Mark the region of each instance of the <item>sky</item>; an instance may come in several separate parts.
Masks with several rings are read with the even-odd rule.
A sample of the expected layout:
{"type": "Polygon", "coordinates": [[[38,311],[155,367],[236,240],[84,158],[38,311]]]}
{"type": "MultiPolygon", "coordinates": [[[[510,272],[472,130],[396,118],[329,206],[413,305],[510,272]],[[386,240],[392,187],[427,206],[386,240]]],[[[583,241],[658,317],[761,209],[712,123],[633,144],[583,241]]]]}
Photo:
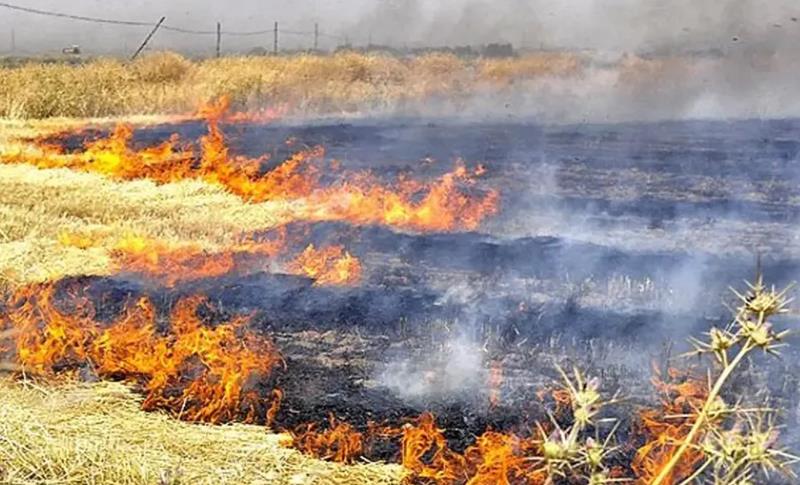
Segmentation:
{"type": "MultiPolygon", "coordinates": [[[[395,46],[478,45],[493,42],[510,42],[517,45],[627,51],[637,51],[668,48],[721,48],[732,42],[748,43],[766,48],[787,48],[800,41],[800,22],[791,19],[800,17],[800,2],[793,0],[565,0],[301,0],[288,1],[266,0],[173,0],[169,1],[147,0],[8,0],[18,5],[73,14],[154,23],[163,15],[171,26],[212,31],[220,21],[224,30],[237,31],[268,30],[278,20],[282,30],[312,32],[317,21],[322,32],[338,36],[321,38],[322,47],[331,48],[345,38],[358,46],[370,42],[395,46]]],[[[146,34],[148,28],[91,24],[0,9],[0,51],[7,52],[11,46],[11,32],[13,28],[17,51],[27,52],[56,51],[67,45],[78,44],[87,52],[121,52],[133,50],[146,34]]],[[[215,36],[196,36],[161,31],[154,38],[154,48],[169,48],[201,53],[214,50],[215,36]]],[[[223,49],[240,51],[259,46],[271,47],[272,34],[252,37],[223,36],[223,49]]],[[[282,47],[304,48],[313,46],[313,36],[287,33],[280,37],[282,47]]]]}

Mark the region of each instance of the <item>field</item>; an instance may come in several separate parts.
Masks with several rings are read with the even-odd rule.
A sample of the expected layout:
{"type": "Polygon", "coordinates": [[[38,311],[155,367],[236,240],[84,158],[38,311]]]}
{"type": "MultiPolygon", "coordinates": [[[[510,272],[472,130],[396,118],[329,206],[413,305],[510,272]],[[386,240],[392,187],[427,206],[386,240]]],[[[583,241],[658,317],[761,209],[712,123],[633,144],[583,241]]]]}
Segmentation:
{"type": "Polygon", "coordinates": [[[397,107],[505,87],[539,77],[553,81],[576,75],[582,63],[574,56],[549,54],[514,60],[465,61],[440,55],[407,60],[346,54],[329,57],[227,59],[192,62],[168,53],[130,64],[102,60],[81,66],[22,66],[0,78],[13,94],[0,104],[4,130],[0,136],[0,355],[6,377],[0,384],[0,481],[12,483],[592,483],[792,483],[797,444],[798,368],[796,342],[782,330],[792,326],[791,285],[800,270],[797,119],[545,124],[528,119],[469,119],[410,115],[397,107]]]}
{"type": "Polygon", "coordinates": [[[149,114],[183,114],[193,111],[201,102],[227,95],[238,109],[258,109],[268,105],[273,109],[290,109],[294,112],[337,115],[372,110],[395,110],[406,105],[417,106],[436,97],[463,101],[487,88],[502,88],[518,81],[533,80],[548,76],[572,76],[579,72],[582,60],[576,55],[559,53],[531,55],[520,59],[467,61],[451,55],[434,54],[405,60],[386,55],[339,54],[334,56],[264,57],[227,58],[198,61],[191,61],[171,52],[146,56],[131,64],[112,59],[99,59],[77,66],[62,64],[32,64],[0,69],[0,117],[20,119],[59,117],[96,117],[149,114]]]}

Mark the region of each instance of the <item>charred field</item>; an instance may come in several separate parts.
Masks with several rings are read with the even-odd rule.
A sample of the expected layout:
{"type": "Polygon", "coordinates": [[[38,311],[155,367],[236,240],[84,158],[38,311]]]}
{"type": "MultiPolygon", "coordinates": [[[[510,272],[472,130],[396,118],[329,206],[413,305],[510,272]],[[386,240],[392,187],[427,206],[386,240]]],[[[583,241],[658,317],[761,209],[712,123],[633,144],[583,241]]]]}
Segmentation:
{"type": "MultiPolygon", "coordinates": [[[[711,419],[704,403],[712,391],[708,363],[681,355],[692,348],[686,339],[718,327],[729,333],[732,344],[751,345],[730,326],[743,315],[729,285],[745,293],[759,271],[776,288],[786,287],[800,275],[800,189],[797,168],[800,120],[708,121],[562,125],[542,125],[525,120],[365,119],[300,122],[234,116],[213,104],[197,118],[150,126],[88,127],[32,137],[0,154],[7,185],[24,178],[20,194],[46,195],[53,206],[68,193],[57,179],[76,172],[89,198],[98,179],[114,184],[90,201],[65,205],[37,242],[9,219],[25,204],[8,190],[0,199],[8,217],[6,246],[19,252],[1,262],[7,293],[0,310],[4,351],[12,373],[85,381],[120,380],[144,397],[143,407],[185,420],[214,423],[249,422],[293,435],[294,447],[312,456],[341,462],[380,461],[405,465],[408,481],[442,483],[681,483],[699,469],[698,480],[730,476],[762,483],[759,464],[731,471],[703,446],[720,431],[757,418],[739,409],[762,408],[780,425],[780,444],[797,449],[798,354],[791,344],[776,361],[753,353],[726,384],[720,397],[730,410],[711,419]],[[47,277],[14,266],[35,257],[23,244],[52,252],[65,264],[47,277]],[[101,214],[102,196],[131,189],[132,224],[101,214]],[[142,220],[174,212],[181,225],[160,235],[141,228],[142,220]],[[168,193],[143,194],[186,185],[178,191],[200,197],[157,209],[168,193]],[[685,440],[691,444],[674,471],[656,479],[685,440]],[[714,422],[699,439],[687,430],[699,420],[714,422]],[[40,174],[53,174],[42,190],[31,189],[40,174]],[[599,460],[590,452],[601,442],[599,460]],[[88,268],[88,258],[104,261],[88,268]]],[[[759,463],[772,470],[768,483],[792,483],[791,459],[777,454],[759,463]]],[[[755,285],[743,299],[746,306],[770,290],[755,285]]],[[[777,327],[794,318],[775,313],[777,327]]]]}

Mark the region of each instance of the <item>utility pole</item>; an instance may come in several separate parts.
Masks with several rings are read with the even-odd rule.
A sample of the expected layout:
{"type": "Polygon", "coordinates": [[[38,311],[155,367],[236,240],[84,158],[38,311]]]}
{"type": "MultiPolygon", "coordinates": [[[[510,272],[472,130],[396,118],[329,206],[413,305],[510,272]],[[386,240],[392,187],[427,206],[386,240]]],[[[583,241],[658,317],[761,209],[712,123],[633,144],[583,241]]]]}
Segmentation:
{"type": "Polygon", "coordinates": [[[277,21],[274,24],[274,36],[273,51],[273,55],[277,55],[278,53],[278,45],[279,25],[277,21]]]}
{"type": "Polygon", "coordinates": [[[11,38],[10,49],[12,53],[16,53],[16,42],[15,29],[11,29],[11,38]]]}
{"type": "Polygon", "coordinates": [[[315,22],[314,35],[314,52],[318,51],[319,45],[319,24],[315,22]]]}
{"type": "Polygon", "coordinates": [[[221,36],[222,38],[221,23],[217,21],[216,40],[216,56],[218,59],[221,55],[221,36]]]}
{"type": "Polygon", "coordinates": [[[147,45],[153,36],[165,21],[166,17],[162,17],[145,39],[141,45],[133,55],[132,54],[131,60],[135,60],[138,56],[144,49],[147,45]]]}

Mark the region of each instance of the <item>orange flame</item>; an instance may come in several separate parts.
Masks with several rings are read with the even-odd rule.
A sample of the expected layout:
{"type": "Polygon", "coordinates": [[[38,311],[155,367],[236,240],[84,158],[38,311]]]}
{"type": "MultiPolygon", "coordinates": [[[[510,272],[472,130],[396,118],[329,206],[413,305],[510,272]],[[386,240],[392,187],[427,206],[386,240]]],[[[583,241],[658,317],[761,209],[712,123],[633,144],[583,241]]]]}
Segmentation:
{"type": "Polygon", "coordinates": [[[101,377],[125,380],[140,385],[146,394],[142,407],[147,410],[160,409],[168,410],[182,419],[215,423],[239,419],[252,422],[273,418],[280,393],[272,393],[273,404],[266,410],[268,400],[263,398],[257,390],[256,383],[265,381],[282,363],[282,359],[270,340],[247,329],[248,318],[238,317],[213,327],[205,326],[197,315],[198,308],[205,303],[201,297],[191,297],[178,302],[170,315],[168,332],[164,333],[157,324],[156,309],[148,299],[142,298],[132,305],[127,306],[121,316],[109,324],[95,320],[95,308],[87,299],[74,297],[75,312],[69,314],[56,307],[54,285],[42,284],[21,289],[13,296],[4,319],[4,327],[15,330],[14,352],[19,363],[30,371],[49,375],[62,368],[76,368],[88,366],[101,377]]]}
{"type": "MultiPolygon", "coordinates": [[[[211,278],[242,271],[253,271],[260,266],[252,264],[254,257],[265,258],[276,258],[287,250],[287,234],[284,226],[274,239],[258,242],[242,242],[220,252],[210,252],[195,244],[172,245],[159,241],[133,235],[127,235],[119,241],[111,252],[115,271],[140,274],[165,286],[173,287],[177,284],[204,278],[211,278]]],[[[285,266],[290,274],[306,276],[315,280],[315,285],[356,285],[361,281],[362,269],[360,261],[341,246],[332,246],[318,249],[312,244],[285,266]]],[[[61,244],[82,249],[100,246],[100,242],[89,236],[64,232],[58,236],[61,244]]]]}
{"type": "Polygon", "coordinates": [[[546,474],[535,466],[535,461],[530,458],[540,455],[539,446],[531,439],[524,439],[512,434],[487,431],[478,437],[475,444],[467,448],[463,454],[455,452],[450,449],[442,429],[437,426],[433,415],[425,412],[413,422],[405,425],[399,429],[384,429],[383,434],[390,436],[399,436],[401,440],[401,461],[403,466],[412,473],[407,482],[431,481],[438,484],[452,485],[457,484],[480,485],[543,484],[546,480],[546,474]]]}
{"type": "Polygon", "coordinates": [[[230,98],[227,96],[222,96],[216,100],[212,100],[200,106],[194,119],[207,119],[211,118],[223,121],[230,124],[245,123],[251,123],[264,124],[276,121],[285,116],[289,109],[288,104],[283,104],[273,107],[266,107],[254,111],[236,112],[230,112],[230,98]]]}
{"type": "MultiPolygon", "coordinates": [[[[640,434],[646,437],[646,442],[638,449],[632,464],[632,468],[639,479],[637,483],[650,483],[670,460],[688,434],[707,395],[708,391],[701,381],[673,369],[669,369],[670,381],[683,380],[677,383],[662,381],[660,375],[654,376],[653,383],[664,396],[660,409],[646,409],[640,413],[640,434]]],[[[690,475],[703,458],[702,452],[696,449],[690,449],[686,454],[665,483],[673,484],[690,475]]]]}
{"type": "Polygon", "coordinates": [[[315,280],[317,285],[355,285],[360,281],[362,272],[361,263],[341,246],[331,246],[317,250],[312,243],[293,261],[288,266],[288,270],[295,274],[306,275],[315,280]]]}
{"type": "Polygon", "coordinates": [[[460,161],[454,170],[429,183],[402,178],[394,186],[386,185],[369,172],[353,174],[337,185],[326,187],[321,185],[319,163],[326,153],[321,146],[299,151],[270,171],[261,174],[261,167],[267,157],[253,159],[231,155],[219,123],[226,118],[227,102],[221,101],[207,106],[201,111],[208,121],[208,134],[200,139],[200,157],[198,161],[191,146],[181,144],[176,134],[159,146],[137,150],[132,148],[133,129],[130,125],[119,124],[109,137],[87,142],[83,152],[69,154],[40,140],[36,151],[0,155],[2,163],[27,163],[43,168],[66,168],[97,173],[124,180],[145,178],[164,183],[187,179],[197,179],[221,186],[249,202],[262,202],[268,200],[295,200],[300,202],[286,213],[282,222],[297,220],[322,221],[340,220],[360,224],[381,224],[393,227],[426,231],[475,230],[487,217],[497,213],[500,195],[494,189],[478,193],[471,189],[476,179],[487,171],[482,165],[470,172],[460,161]]]}
{"type": "Polygon", "coordinates": [[[254,257],[275,257],[285,249],[285,233],[281,232],[279,238],[262,242],[247,242],[235,245],[225,251],[217,252],[209,252],[194,244],[172,246],[165,243],[135,236],[128,236],[120,241],[112,252],[116,269],[123,272],[140,273],[164,285],[172,287],[179,283],[205,278],[217,277],[245,269],[252,270],[254,266],[240,264],[240,260],[248,260],[254,257]]]}
{"type": "Polygon", "coordinates": [[[329,429],[318,432],[316,424],[307,424],[292,433],[294,447],[311,456],[341,463],[352,463],[361,456],[364,448],[364,435],[347,423],[338,421],[334,415],[329,416],[329,429]]]}
{"type": "Polygon", "coordinates": [[[415,477],[422,479],[429,479],[441,484],[448,484],[466,480],[468,476],[466,469],[466,458],[450,450],[442,430],[436,426],[434,415],[425,412],[415,422],[405,425],[400,431],[402,438],[401,462],[404,467],[412,472],[415,477]]]}
{"type": "Polygon", "coordinates": [[[460,187],[474,185],[475,174],[469,172],[463,164],[459,164],[454,171],[446,174],[434,182],[426,183],[403,179],[397,187],[391,188],[382,185],[369,173],[361,174],[339,186],[316,191],[308,197],[309,206],[303,211],[299,211],[300,217],[309,220],[345,220],[359,225],[376,224],[426,231],[450,231],[460,229],[475,230],[487,216],[497,213],[500,194],[492,189],[481,196],[472,196],[460,187]]]}
{"type": "Polygon", "coordinates": [[[522,439],[512,434],[493,432],[487,432],[477,438],[476,444],[466,450],[465,454],[474,471],[467,485],[508,485],[520,483],[527,483],[532,484],[545,483],[547,476],[545,472],[532,467],[530,457],[537,456],[538,450],[532,441],[522,439]]]}

